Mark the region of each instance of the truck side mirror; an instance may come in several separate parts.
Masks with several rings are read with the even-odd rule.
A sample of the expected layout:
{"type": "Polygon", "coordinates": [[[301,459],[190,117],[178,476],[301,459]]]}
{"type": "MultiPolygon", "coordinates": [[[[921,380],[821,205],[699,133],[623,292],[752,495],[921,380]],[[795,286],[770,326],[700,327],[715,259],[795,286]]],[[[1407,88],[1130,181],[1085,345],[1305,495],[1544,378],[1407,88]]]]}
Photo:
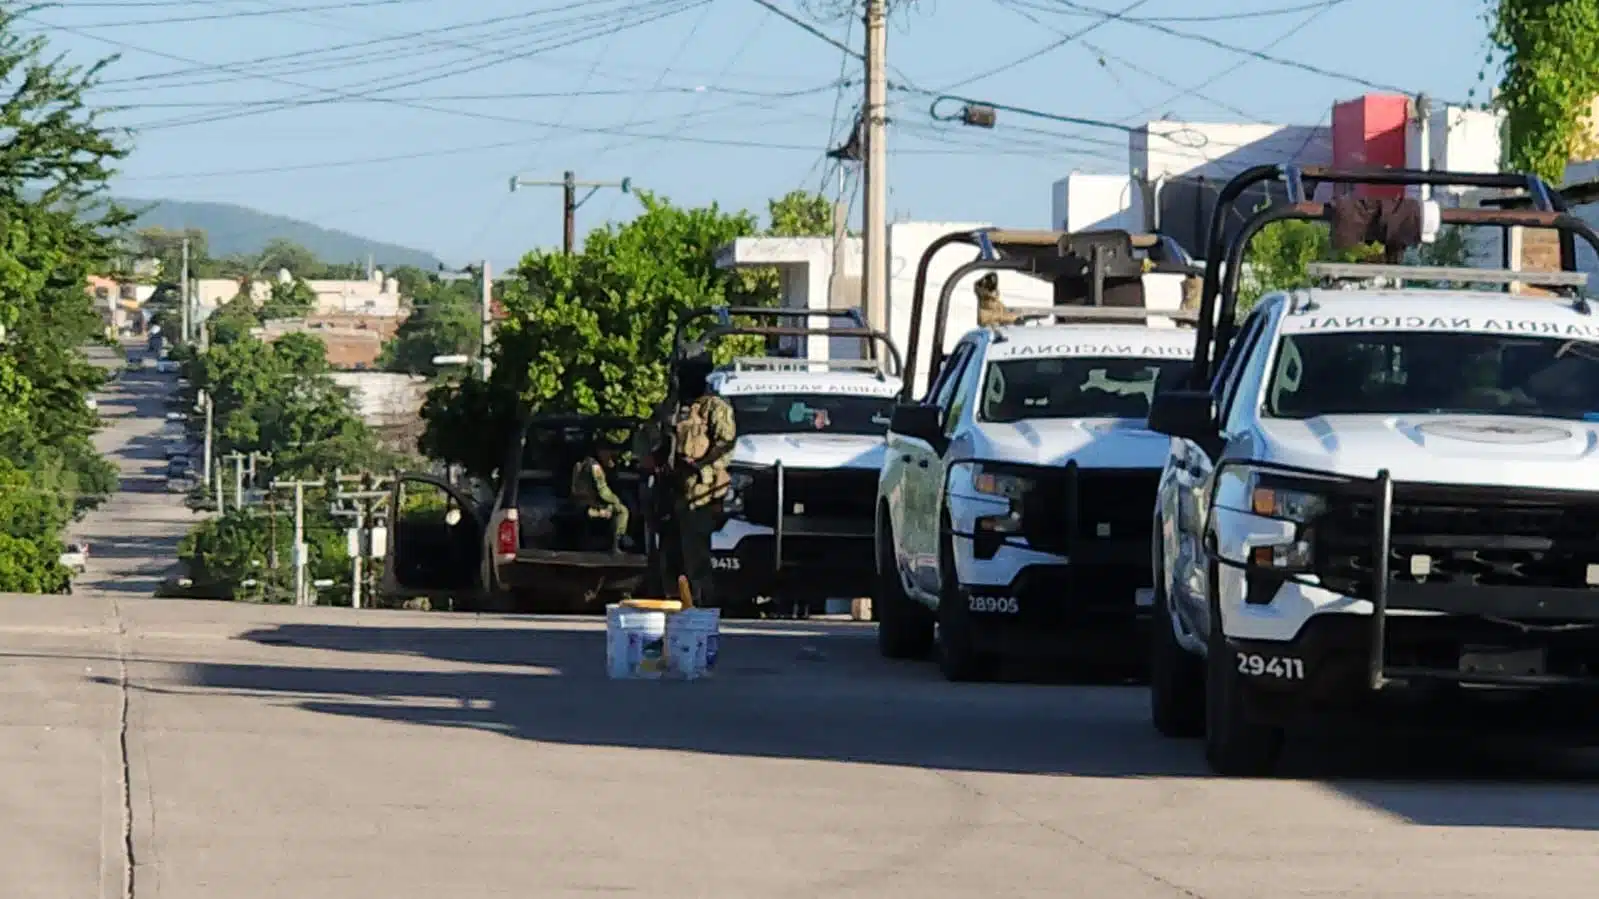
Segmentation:
{"type": "Polygon", "coordinates": [[[1209,391],[1174,390],[1157,394],[1153,399],[1148,420],[1148,428],[1152,431],[1170,436],[1202,443],[1215,437],[1218,429],[1214,400],[1209,391]]]}
{"type": "Polygon", "coordinates": [[[941,410],[936,406],[919,403],[905,403],[896,406],[891,417],[890,431],[906,437],[923,441],[931,444],[936,443],[942,432],[941,410]]]}

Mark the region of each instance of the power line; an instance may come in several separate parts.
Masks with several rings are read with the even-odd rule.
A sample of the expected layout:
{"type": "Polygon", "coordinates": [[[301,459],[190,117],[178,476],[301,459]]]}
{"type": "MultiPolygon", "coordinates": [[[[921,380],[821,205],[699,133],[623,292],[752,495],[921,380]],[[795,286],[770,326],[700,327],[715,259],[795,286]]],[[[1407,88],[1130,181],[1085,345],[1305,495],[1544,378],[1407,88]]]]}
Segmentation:
{"type": "MultiPolygon", "coordinates": [[[[398,89],[441,79],[449,75],[425,77],[365,90],[354,91],[340,88],[324,88],[268,74],[246,73],[248,77],[278,83],[344,99],[371,99],[375,102],[433,112],[493,121],[521,123],[518,119],[375,96],[379,91],[398,89]]],[[[321,105],[326,100],[311,94],[297,100],[285,100],[278,106],[240,112],[151,123],[135,126],[137,130],[143,131],[203,124],[251,115],[279,108],[296,108],[302,105],[321,105]]],[[[91,34],[72,27],[56,25],[51,27],[111,46],[185,63],[199,64],[196,60],[91,34]]],[[[686,6],[680,6],[668,12],[610,29],[609,33],[636,27],[680,12],[710,0],[693,0],[686,6]]],[[[474,65],[451,73],[457,75],[499,64],[491,61],[474,65]]],[[[552,49],[547,46],[530,50],[526,56],[552,49]]],[[[218,64],[217,68],[227,71],[234,67],[218,64]]]]}
{"type": "MultiPolygon", "coordinates": [[[[76,26],[87,29],[102,29],[188,23],[202,21],[245,19],[308,12],[320,12],[364,8],[415,4],[430,0],[347,0],[338,3],[308,6],[239,11],[221,13],[190,15],[80,24],[76,26]]],[[[77,9],[96,5],[75,3],[71,7],[77,9]]],[[[120,8],[132,5],[112,3],[104,6],[120,8]]]]}
{"type": "Polygon", "coordinates": [[[1311,13],[1295,25],[1272,40],[1251,55],[1228,67],[1152,106],[1146,107],[1128,118],[1135,119],[1160,110],[1166,106],[1207,87],[1253,63],[1258,61],[1259,55],[1280,45],[1310,26],[1314,21],[1348,0],[1332,0],[1311,13]]]}
{"type": "MultiPolygon", "coordinates": [[[[1342,0],[1317,0],[1312,2],[1270,9],[1199,15],[1125,17],[1122,21],[1134,23],[1211,23],[1240,21],[1292,15],[1336,4],[1342,0]]],[[[1013,4],[1036,10],[1062,15],[1085,16],[1096,16],[1100,13],[1080,12],[1066,12],[1051,6],[1044,0],[1012,0],[1013,4]]]]}
{"type": "MultiPolygon", "coordinates": [[[[1374,90],[1406,94],[1410,93],[1408,89],[1330,70],[1299,61],[1273,56],[1261,51],[1238,46],[1205,35],[1186,32],[1151,21],[1127,19],[1128,24],[1156,31],[1184,40],[1201,43],[1229,52],[1244,55],[1265,62],[1359,85],[1374,90]]],[[[1111,15],[1110,11],[1104,10],[1071,0],[1053,0],[1060,5],[1086,14],[1099,15],[1111,15]]]]}
{"type": "Polygon", "coordinates": [[[1116,13],[1106,12],[1101,19],[1081,29],[1064,35],[1058,39],[1036,50],[988,70],[967,77],[943,87],[939,92],[948,92],[1003,72],[1008,71],[1067,45],[1146,4],[1150,0],[1135,0],[1116,13]]]}

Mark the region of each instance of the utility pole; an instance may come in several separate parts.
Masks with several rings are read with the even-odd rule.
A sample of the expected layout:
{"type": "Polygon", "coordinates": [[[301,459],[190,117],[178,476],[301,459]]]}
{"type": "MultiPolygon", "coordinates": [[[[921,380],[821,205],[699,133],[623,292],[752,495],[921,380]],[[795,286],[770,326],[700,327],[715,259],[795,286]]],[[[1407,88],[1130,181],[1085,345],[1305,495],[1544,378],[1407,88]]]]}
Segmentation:
{"type": "Polygon", "coordinates": [[[200,399],[204,407],[205,415],[205,430],[202,456],[203,460],[203,481],[209,486],[211,479],[214,414],[214,403],[208,392],[201,390],[200,399]]]}
{"type": "Polygon", "coordinates": [[[354,518],[353,527],[347,531],[347,548],[352,564],[351,602],[354,609],[362,608],[366,592],[364,563],[367,557],[377,558],[385,552],[377,545],[380,541],[369,526],[369,516],[373,511],[370,504],[384,503],[391,499],[391,490],[385,488],[384,479],[368,475],[343,475],[336,472],[333,482],[336,486],[331,499],[335,506],[331,513],[336,517],[354,518]],[[343,484],[356,484],[358,489],[347,491],[343,484]],[[340,503],[349,503],[348,507],[338,508],[340,503]]]}
{"type": "Polygon", "coordinates": [[[887,200],[886,163],[887,158],[886,135],[886,42],[886,0],[865,0],[866,48],[865,52],[866,82],[865,118],[867,159],[864,169],[865,186],[863,242],[865,265],[863,284],[864,309],[868,327],[887,331],[886,302],[888,287],[886,206],[887,200]]]}
{"type": "Polygon", "coordinates": [[[601,188],[616,188],[625,193],[631,193],[632,178],[624,178],[619,181],[578,181],[573,171],[565,171],[561,180],[535,180],[513,175],[510,179],[510,191],[515,192],[522,187],[561,187],[563,191],[564,251],[568,256],[575,252],[576,234],[576,211],[601,188]],[[579,188],[587,188],[588,192],[578,199],[577,192],[579,188]]]}
{"type": "MultiPolygon", "coordinates": [[[[247,455],[236,451],[223,458],[231,460],[234,464],[234,509],[240,509],[244,508],[244,476],[245,472],[244,463],[247,455]]],[[[254,453],[247,456],[252,459],[252,466],[254,453]]]]}
{"type": "Polygon", "coordinates": [[[214,486],[218,515],[222,516],[226,514],[226,495],[223,482],[223,472],[222,467],[219,463],[215,468],[215,482],[214,486]]]}
{"type": "MultiPolygon", "coordinates": [[[[492,367],[489,350],[493,340],[493,286],[489,259],[483,258],[481,265],[480,342],[479,363],[482,377],[485,382],[490,379],[492,367]]],[[[566,252],[571,253],[570,246],[566,252]]]]}
{"type": "Polygon", "coordinates": [[[297,480],[293,481],[273,481],[272,489],[292,489],[294,493],[294,532],[292,554],[292,563],[295,569],[295,605],[308,605],[308,596],[306,580],[307,550],[304,540],[304,488],[321,486],[323,482],[315,481],[297,480]]]}
{"type": "Polygon", "coordinates": [[[192,332],[189,281],[190,255],[190,240],[187,236],[182,239],[182,252],[180,294],[182,329],[181,339],[185,344],[190,341],[192,332]]]}

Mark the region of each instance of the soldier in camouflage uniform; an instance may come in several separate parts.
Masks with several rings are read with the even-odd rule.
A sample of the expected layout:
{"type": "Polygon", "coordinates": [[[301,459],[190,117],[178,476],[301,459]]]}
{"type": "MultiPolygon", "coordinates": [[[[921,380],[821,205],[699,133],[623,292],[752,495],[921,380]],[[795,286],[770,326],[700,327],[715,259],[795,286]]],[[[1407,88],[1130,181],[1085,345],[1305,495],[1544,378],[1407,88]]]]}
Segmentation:
{"type": "Polygon", "coordinates": [[[628,548],[629,509],[609,487],[607,473],[613,466],[618,448],[613,442],[603,439],[596,443],[596,451],[578,462],[572,470],[570,495],[573,502],[586,509],[590,518],[608,519],[611,527],[611,552],[618,553],[628,548]]]}
{"type": "Polygon", "coordinates": [[[1000,297],[997,273],[991,272],[978,279],[974,289],[978,302],[977,322],[979,327],[991,327],[1012,324],[1017,320],[1018,316],[1010,311],[1002,301],[1000,297]]]}
{"type": "Polygon", "coordinates": [[[717,606],[711,594],[711,538],[720,523],[722,504],[730,484],[728,466],[736,439],[735,415],[728,401],[708,391],[706,381],[713,368],[709,356],[701,353],[679,362],[679,404],[672,422],[674,455],[670,462],[669,482],[674,489],[672,513],[676,552],[668,555],[669,589],[679,573],[687,577],[698,605],[717,606]]]}

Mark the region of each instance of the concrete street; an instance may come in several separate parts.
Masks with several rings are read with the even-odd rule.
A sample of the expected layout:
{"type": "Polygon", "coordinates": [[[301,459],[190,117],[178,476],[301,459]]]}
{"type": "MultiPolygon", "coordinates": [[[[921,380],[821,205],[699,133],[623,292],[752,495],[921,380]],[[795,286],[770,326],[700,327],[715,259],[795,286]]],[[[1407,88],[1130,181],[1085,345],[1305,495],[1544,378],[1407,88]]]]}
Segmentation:
{"type": "MultiPolygon", "coordinates": [[[[96,398],[104,427],[96,437],[96,448],[120,467],[121,489],[100,508],[72,527],[70,539],[87,541],[90,546],[89,570],[75,579],[74,590],[108,592],[131,596],[151,596],[162,581],[176,570],[176,545],[198,517],[184,506],[182,495],[166,491],[164,450],[169,440],[182,437],[182,423],[167,421],[165,401],[173,389],[176,375],[158,373],[152,368],[130,368],[96,398]]],[[[95,349],[95,361],[109,365],[111,350],[95,349]]]]}
{"type": "Polygon", "coordinates": [[[1586,895],[1599,880],[1599,767],[1516,748],[1377,741],[1370,733],[1296,744],[1284,779],[1244,782],[1206,776],[1197,744],[1160,740],[1147,723],[1146,691],[1131,686],[943,683],[932,666],[879,660],[868,625],[818,623],[727,627],[719,678],[696,684],[605,680],[599,622],[147,599],[190,515],[145,479],[159,475],[160,383],[135,373],[105,399],[106,445],[125,470],[124,492],[83,525],[97,558],[90,591],[67,597],[0,597],[0,802],[10,838],[0,845],[2,899],[366,899],[639,895],[741,899],[796,897],[1061,897],[1273,899],[1284,897],[1569,897],[1586,895]]]}
{"type": "Polygon", "coordinates": [[[134,897],[556,897],[623,893],[719,897],[783,896],[1452,897],[1581,896],[1599,873],[1599,790],[1545,760],[1444,749],[1436,762],[1416,748],[1390,760],[1300,752],[1286,780],[1247,782],[1205,777],[1197,745],[1160,741],[1148,727],[1143,690],[1131,687],[944,684],[928,666],[880,662],[865,625],[733,628],[719,680],[691,684],[605,681],[599,623],[81,597],[6,600],[0,643],[0,804],[17,825],[1,852],[5,897],[123,896],[124,827],[129,828],[134,897]],[[1547,781],[1498,781],[1528,763],[1547,781]]]}

